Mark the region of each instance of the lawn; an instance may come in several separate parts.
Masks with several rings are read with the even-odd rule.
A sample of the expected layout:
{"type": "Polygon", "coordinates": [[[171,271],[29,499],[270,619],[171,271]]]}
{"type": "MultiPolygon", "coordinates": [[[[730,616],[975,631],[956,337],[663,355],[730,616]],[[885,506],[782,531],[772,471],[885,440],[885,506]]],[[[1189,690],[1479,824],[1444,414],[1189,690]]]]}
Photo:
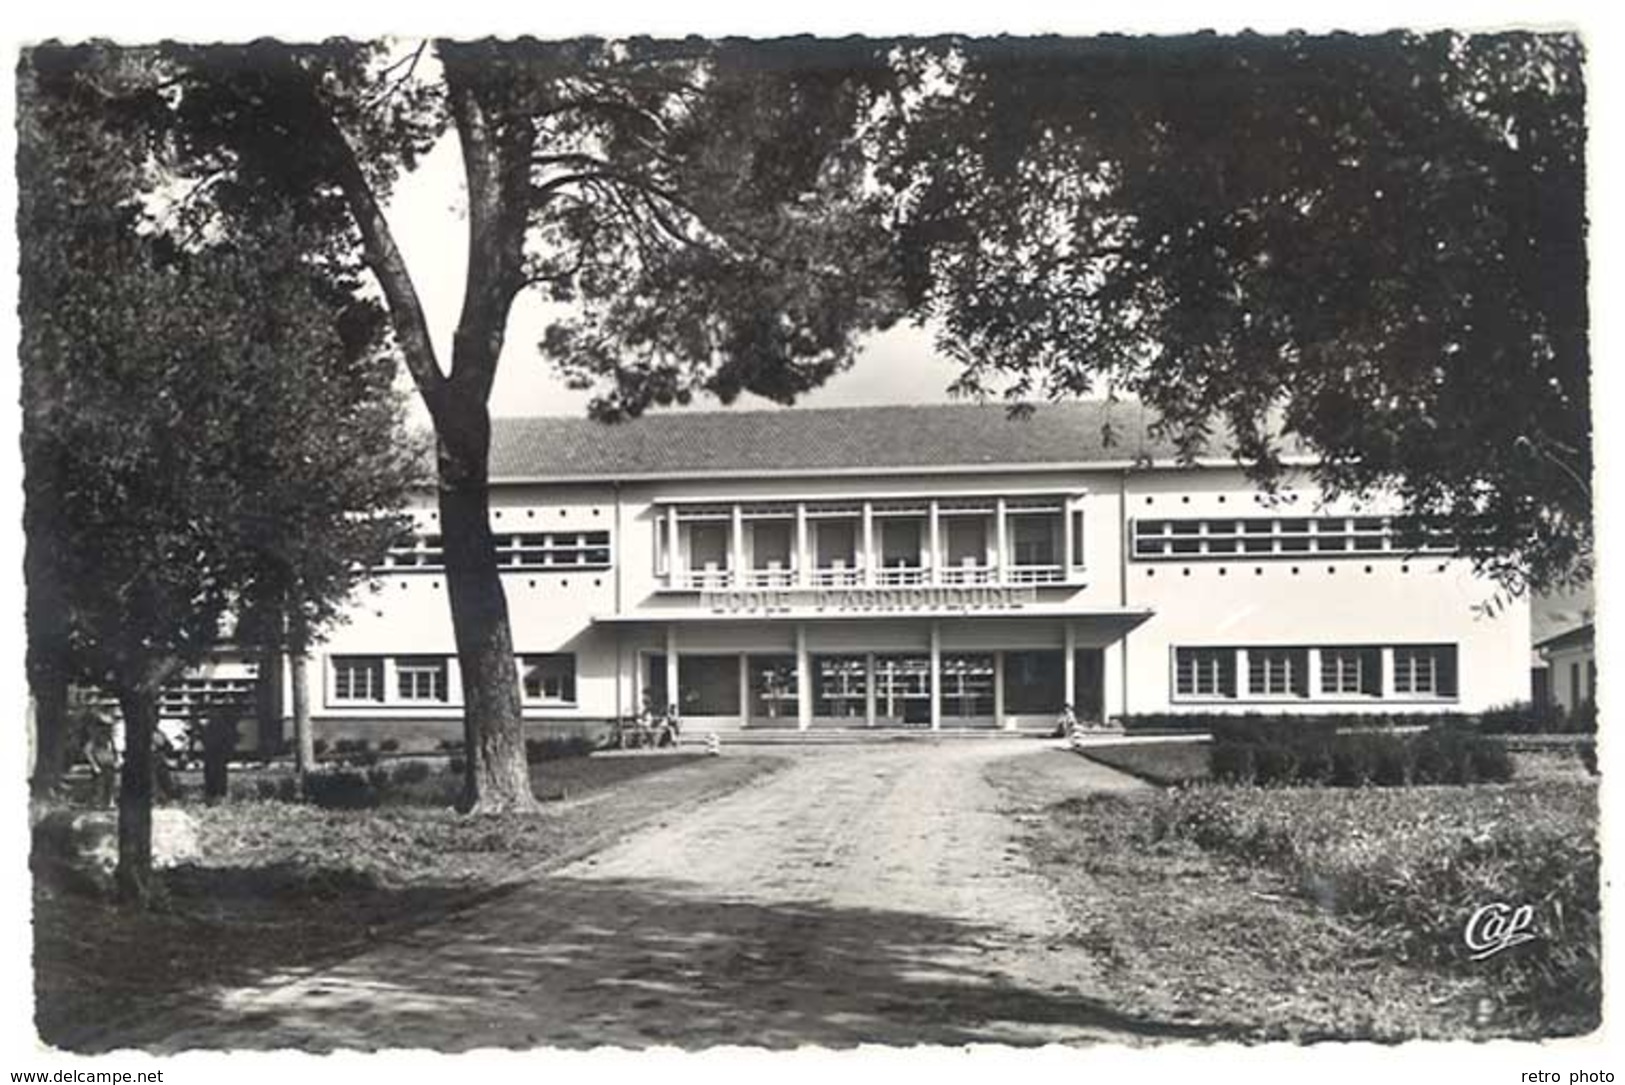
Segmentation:
{"type": "Polygon", "coordinates": [[[149,912],[120,906],[35,879],[36,1024],[44,1041],[73,1051],[116,1048],[120,1020],[151,1011],[157,1003],[200,1007],[220,988],[252,982],[272,972],[315,966],[365,949],[377,941],[500,894],[536,872],[605,846],[642,824],[743,785],[784,763],[776,758],[752,755],[713,756],[660,753],[547,761],[532,768],[538,795],[569,795],[569,801],[549,801],[537,815],[507,818],[465,817],[444,806],[391,805],[343,811],[278,801],[233,801],[215,806],[187,805],[197,822],[204,862],[162,873],[165,900],[149,912]]]}
{"type": "Polygon", "coordinates": [[[1209,777],[1209,760],[1210,743],[1182,739],[1166,741],[1087,746],[1080,751],[1084,757],[1159,785],[1170,786],[1205,780],[1209,777]]]}
{"type": "Polygon", "coordinates": [[[1253,1040],[1361,1040],[1531,1038],[1581,1034],[1597,1027],[1600,1006],[1596,780],[1577,770],[1553,771],[1509,784],[1378,789],[1193,787],[1045,799],[1011,760],[993,782],[1036,814],[1022,819],[1028,855],[1064,899],[1072,926],[1066,937],[1091,947],[1124,1008],[1223,1028],[1253,1040]],[[1470,961],[1463,929],[1474,908],[1497,901],[1534,906],[1539,938],[1482,961],[1470,961]]]}

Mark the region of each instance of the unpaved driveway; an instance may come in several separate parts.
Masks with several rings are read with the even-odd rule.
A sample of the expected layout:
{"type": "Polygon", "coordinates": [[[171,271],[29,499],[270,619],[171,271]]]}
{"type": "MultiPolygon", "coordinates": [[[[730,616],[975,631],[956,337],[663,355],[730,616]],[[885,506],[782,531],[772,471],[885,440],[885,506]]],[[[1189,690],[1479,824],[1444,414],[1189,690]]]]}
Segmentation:
{"type": "Polygon", "coordinates": [[[1034,803],[1097,787],[1133,787],[1134,781],[1063,752],[1002,740],[799,749],[786,770],[563,868],[506,897],[303,979],[227,993],[212,1024],[169,1029],[156,1020],[141,1043],[164,1051],[193,1047],[422,1047],[453,1051],[486,1046],[821,1045],[1132,1040],[1191,1035],[1182,1026],[1121,1016],[1103,1001],[1087,951],[1064,941],[1067,919],[1047,883],[1029,868],[1016,842],[1016,815],[983,777],[991,760],[1018,756],[1032,777],[1034,803]]]}

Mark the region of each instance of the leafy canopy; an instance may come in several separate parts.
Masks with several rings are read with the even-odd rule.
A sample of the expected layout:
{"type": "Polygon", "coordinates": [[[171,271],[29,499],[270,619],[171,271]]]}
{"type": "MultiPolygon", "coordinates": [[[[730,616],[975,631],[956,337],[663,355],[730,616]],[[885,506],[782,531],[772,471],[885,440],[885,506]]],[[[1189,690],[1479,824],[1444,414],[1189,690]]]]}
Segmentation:
{"type": "Polygon", "coordinates": [[[962,391],[1002,390],[1018,400],[1129,393],[1153,407],[1187,452],[1229,443],[1266,483],[1280,475],[1282,450],[1299,439],[1321,458],[1315,475],[1335,493],[1395,489],[1415,517],[1456,534],[1478,562],[1513,585],[1554,583],[1590,572],[1591,544],[1582,51],[1566,34],[1430,35],[954,40],[917,44],[904,54],[919,93],[895,114],[886,180],[904,198],[898,221],[915,312],[938,323],[942,346],[963,365],[962,391]]]}

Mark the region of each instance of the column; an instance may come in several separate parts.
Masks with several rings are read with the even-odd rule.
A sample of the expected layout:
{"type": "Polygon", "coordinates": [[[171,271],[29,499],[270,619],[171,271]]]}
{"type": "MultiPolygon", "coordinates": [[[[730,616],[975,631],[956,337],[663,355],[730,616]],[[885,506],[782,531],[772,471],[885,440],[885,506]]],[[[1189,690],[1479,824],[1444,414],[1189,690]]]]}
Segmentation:
{"type": "Polygon", "coordinates": [[[1014,721],[1005,719],[1005,694],[1004,690],[1005,660],[1005,653],[1001,650],[994,652],[994,728],[1005,729],[1014,728],[1014,721]]]}
{"type": "Polygon", "coordinates": [[[383,698],[385,703],[392,703],[397,701],[399,696],[398,691],[397,660],[396,656],[385,656],[382,661],[383,698]]]}
{"type": "MultiPolygon", "coordinates": [[[[1104,647],[1102,655],[1102,702],[1100,706],[1103,722],[1108,722],[1114,717],[1122,717],[1127,711],[1125,676],[1126,642],[1121,639],[1110,642],[1104,647]]],[[[1082,708],[1075,705],[1081,716],[1082,708]]]]}
{"type": "Polygon", "coordinates": [[[795,524],[796,539],[795,544],[795,581],[798,586],[805,587],[810,584],[810,572],[811,564],[808,542],[808,525],[805,502],[797,502],[795,524]]]}
{"type": "Polygon", "coordinates": [[[1308,648],[1305,652],[1305,664],[1308,669],[1306,686],[1307,692],[1307,698],[1311,701],[1318,701],[1323,697],[1320,661],[1321,650],[1317,648],[1308,648]]]}
{"type": "Polygon", "coordinates": [[[1062,551],[1063,580],[1070,580],[1073,573],[1073,556],[1075,545],[1075,521],[1074,498],[1070,495],[1064,495],[1062,503],[1063,528],[1062,551]]]}
{"type": "Polygon", "coordinates": [[[930,672],[929,676],[931,689],[930,712],[931,730],[940,731],[942,722],[941,669],[941,649],[940,622],[933,620],[930,625],[930,672]]]}
{"type": "Polygon", "coordinates": [[[995,582],[999,584],[1011,583],[1008,571],[1010,560],[1007,513],[1007,501],[1005,497],[998,496],[995,509],[996,527],[995,582]]]}
{"type": "Polygon", "coordinates": [[[865,661],[865,704],[866,726],[871,727],[876,726],[877,719],[876,704],[876,673],[875,654],[871,652],[866,654],[865,661]]]}
{"type": "Polygon", "coordinates": [[[1249,695],[1249,687],[1250,667],[1249,652],[1245,647],[1235,651],[1235,669],[1234,696],[1238,699],[1246,699],[1249,695]]]}
{"type": "Polygon", "coordinates": [[[677,626],[673,623],[669,623],[666,628],[665,661],[667,704],[651,706],[656,713],[664,713],[669,707],[676,706],[681,713],[681,697],[678,685],[679,679],[677,626]]]}
{"type": "Polygon", "coordinates": [[[679,564],[678,524],[676,505],[671,505],[666,508],[667,530],[667,585],[674,587],[679,586],[681,579],[679,564]]]}
{"type": "Polygon", "coordinates": [[[741,506],[737,503],[732,505],[731,515],[730,560],[730,575],[728,579],[730,586],[737,588],[747,586],[743,519],[741,506]]]}
{"type": "Polygon", "coordinates": [[[748,726],[750,719],[750,693],[748,659],[747,653],[740,653],[738,662],[739,666],[739,694],[740,708],[739,717],[741,726],[748,726]]]}
{"type": "Polygon", "coordinates": [[[928,545],[929,583],[934,586],[942,584],[942,552],[940,534],[940,516],[939,503],[935,498],[929,501],[928,518],[928,545]]]}
{"type": "Polygon", "coordinates": [[[1063,627],[1063,703],[1072,704],[1075,715],[1085,707],[1076,704],[1076,631],[1072,622],[1064,622],[1063,627]]]}
{"type": "Polygon", "coordinates": [[[807,731],[812,726],[813,701],[813,686],[806,634],[805,623],[797,623],[795,630],[795,643],[796,657],[798,730],[807,731]]]}
{"type": "MultiPolygon", "coordinates": [[[[1383,700],[1388,701],[1396,698],[1394,651],[1392,647],[1384,647],[1379,650],[1379,663],[1381,670],[1381,696],[1383,700]]],[[[1556,675],[1553,675],[1553,687],[1555,692],[1556,684],[1556,675]]]]}
{"type": "Polygon", "coordinates": [[[876,563],[874,529],[873,502],[866,499],[862,504],[863,562],[863,585],[874,586],[877,582],[875,571],[876,563]]]}

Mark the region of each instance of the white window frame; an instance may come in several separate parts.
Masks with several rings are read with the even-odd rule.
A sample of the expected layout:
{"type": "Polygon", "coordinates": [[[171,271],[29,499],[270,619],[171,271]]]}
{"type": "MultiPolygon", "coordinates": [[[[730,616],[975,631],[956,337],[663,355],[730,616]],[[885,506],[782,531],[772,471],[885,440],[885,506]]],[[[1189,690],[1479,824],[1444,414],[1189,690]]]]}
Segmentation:
{"type": "Polygon", "coordinates": [[[1236,649],[1199,646],[1178,646],[1174,648],[1175,698],[1211,700],[1217,699],[1230,700],[1236,698],[1236,649]],[[1182,688],[1185,676],[1185,660],[1189,658],[1189,688],[1182,688]],[[1227,690],[1225,681],[1227,672],[1229,680],[1227,690]]]}
{"type": "Polygon", "coordinates": [[[1247,691],[1249,698],[1264,699],[1306,699],[1308,695],[1308,649],[1296,646],[1248,646],[1247,691]]]}
{"type": "Polygon", "coordinates": [[[403,704],[433,703],[444,704],[449,702],[449,667],[446,657],[409,656],[397,658],[395,666],[396,682],[396,699],[403,704]],[[428,681],[427,694],[420,688],[420,682],[428,681]]]}
{"type": "Polygon", "coordinates": [[[386,698],[386,672],[384,656],[334,655],[329,660],[331,679],[332,699],[334,704],[383,704],[386,698]],[[357,694],[354,676],[357,672],[367,676],[366,691],[357,694]]]}
{"type": "Polygon", "coordinates": [[[1326,697],[1351,697],[1372,696],[1367,687],[1366,661],[1372,650],[1366,648],[1333,646],[1319,648],[1320,680],[1321,693],[1326,697]]]}
{"type": "MultiPolygon", "coordinates": [[[[1396,696],[1448,700],[1459,696],[1459,690],[1448,691],[1443,689],[1441,679],[1445,670],[1446,655],[1456,653],[1455,645],[1399,645],[1392,648],[1393,689],[1396,696]]],[[[1459,687],[1459,673],[1455,681],[1459,687]]]]}
{"type": "Polygon", "coordinates": [[[521,694],[524,702],[530,704],[571,707],[579,703],[579,677],[577,656],[573,653],[529,653],[519,656],[521,694]],[[547,662],[568,661],[568,675],[540,675],[539,692],[532,694],[529,682],[531,668],[540,668],[547,662]],[[551,695],[547,692],[550,678],[558,682],[558,692],[551,695]],[[567,677],[569,697],[563,695],[567,677]]]}

